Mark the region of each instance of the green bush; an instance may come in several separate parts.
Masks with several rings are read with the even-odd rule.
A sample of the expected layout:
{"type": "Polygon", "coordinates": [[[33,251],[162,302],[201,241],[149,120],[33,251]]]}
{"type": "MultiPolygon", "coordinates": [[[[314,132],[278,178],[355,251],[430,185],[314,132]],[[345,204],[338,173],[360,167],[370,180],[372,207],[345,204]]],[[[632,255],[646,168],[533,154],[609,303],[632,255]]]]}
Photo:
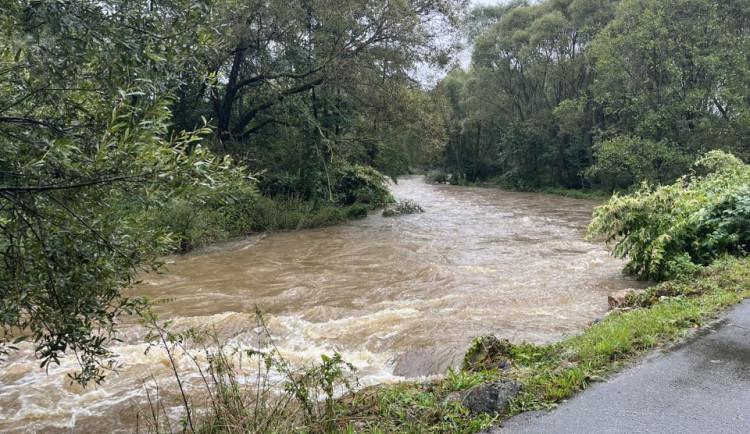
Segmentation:
{"type": "Polygon", "coordinates": [[[172,251],[183,253],[214,242],[247,235],[257,232],[300,229],[333,225],[351,219],[367,217],[367,212],[374,207],[368,204],[355,204],[347,206],[321,201],[316,202],[278,197],[270,198],[254,193],[215,194],[204,201],[171,200],[150,209],[140,211],[142,227],[171,233],[175,241],[172,246],[172,251]]]}
{"type": "Polygon", "coordinates": [[[674,145],[665,141],[655,141],[628,135],[613,138],[597,144],[594,149],[596,160],[594,164],[584,171],[584,176],[590,181],[610,191],[625,188],[645,182],[652,183],[671,182],[684,173],[689,166],[691,159],[678,151],[674,145]]]}
{"type": "Polygon", "coordinates": [[[423,213],[424,209],[417,203],[411,200],[398,201],[392,208],[387,208],[383,211],[382,215],[385,217],[389,217],[408,214],[423,213]]]}
{"type": "Polygon", "coordinates": [[[383,206],[394,201],[387,186],[387,181],[384,175],[371,167],[358,165],[347,165],[338,170],[335,174],[335,182],[332,187],[332,191],[335,201],[342,205],[367,204],[374,207],[383,206]]]}
{"type": "Polygon", "coordinates": [[[424,177],[425,182],[431,184],[443,184],[448,182],[450,177],[448,173],[441,169],[434,169],[426,173],[424,177]]]}
{"type": "Polygon", "coordinates": [[[626,271],[648,278],[660,280],[667,279],[695,270],[699,266],[707,265],[723,255],[730,254],[738,255],[747,253],[750,249],[750,166],[717,151],[707,155],[696,162],[696,166],[712,167],[715,171],[704,176],[693,175],[684,177],[674,184],[652,188],[645,184],[633,193],[625,196],[614,196],[605,204],[595,209],[593,219],[588,228],[590,236],[604,235],[608,242],[617,240],[613,255],[630,258],[626,271]],[[714,164],[720,161],[724,164],[714,164]]]}

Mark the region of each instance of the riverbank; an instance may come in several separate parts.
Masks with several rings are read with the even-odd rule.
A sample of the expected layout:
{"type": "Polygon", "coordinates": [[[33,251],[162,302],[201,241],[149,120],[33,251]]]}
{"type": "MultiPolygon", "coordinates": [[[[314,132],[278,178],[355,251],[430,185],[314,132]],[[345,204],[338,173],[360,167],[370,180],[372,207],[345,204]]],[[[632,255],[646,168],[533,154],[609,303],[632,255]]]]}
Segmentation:
{"type": "MultiPolygon", "coordinates": [[[[733,305],[750,296],[750,259],[725,259],[707,268],[700,274],[654,285],[642,294],[628,296],[622,305],[583,332],[549,345],[508,344],[500,351],[483,360],[483,366],[498,365],[502,368],[481,369],[465,364],[461,371],[449,373],[442,379],[426,383],[407,383],[378,387],[361,392],[351,399],[357,406],[347,408],[341,420],[352,419],[346,426],[359,432],[476,432],[497,423],[502,419],[528,410],[549,409],[603,377],[619,370],[650,350],[674,343],[698,327],[710,321],[726,307],[733,305]],[[514,381],[519,387],[517,395],[509,397],[507,407],[501,414],[473,413],[460,403],[470,390],[514,381]]],[[[486,350],[475,345],[474,349],[486,350]]]]}
{"type": "Polygon", "coordinates": [[[218,242],[262,232],[269,232],[306,229],[333,225],[352,219],[364,218],[368,212],[383,204],[360,203],[345,205],[320,201],[307,201],[285,198],[271,198],[255,194],[247,194],[239,197],[221,198],[202,204],[196,204],[176,201],[168,204],[151,215],[148,220],[153,227],[172,232],[175,236],[174,252],[183,253],[218,242]]]}
{"type": "MultiPolygon", "coordinates": [[[[245,387],[234,378],[221,384],[232,387],[217,387],[211,400],[213,408],[195,408],[192,413],[203,415],[196,424],[197,432],[275,432],[280,428],[289,432],[363,432],[367,433],[400,432],[473,433],[496,424],[505,418],[529,410],[550,409],[595,382],[617,371],[652,350],[673,344],[716,317],[722,310],[750,296],[750,259],[725,258],[697,274],[660,283],[639,294],[630,294],[617,308],[580,333],[546,345],[507,342],[490,337],[476,339],[461,368],[435,379],[374,386],[352,391],[340,399],[334,396],[354,384],[349,365],[337,355],[323,358],[321,364],[287,375],[283,395],[269,399],[269,395],[258,396],[257,389],[245,387]],[[254,406],[227,406],[221,403],[254,403],[254,406]]],[[[273,369],[283,373],[285,365],[270,352],[260,357],[273,369]]],[[[220,373],[232,372],[230,364],[212,367],[220,373]]]]}
{"type": "Polygon", "coordinates": [[[497,188],[506,191],[516,192],[552,194],[577,199],[582,199],[602,201],[611,197],[612,193],[601,190],[589,189],[575,189],[551,186],[534,188],[520,188],[509,183],[499,178],[493,178],[481,181],[469,182],[463,177],[454,180],[453,176],[441,170],[433,170],[424,174],[424,180],[428,183],[439,184],[448,183],[454,185],[489,188],[497,188]]]}
{"type": "Polygon", "coordinates": [[[655,352],[602,382],[594,384],[553,410],[526,412],[503,421],[491,434],[590,434],[597,433],[620,434],[643,433],[750,433],[750,421],[747,417],[747,404],[750,399],[750,357],[750,298],[725,311],[717,320],[703,326],[689,338],[666,350],[655,352]]]}

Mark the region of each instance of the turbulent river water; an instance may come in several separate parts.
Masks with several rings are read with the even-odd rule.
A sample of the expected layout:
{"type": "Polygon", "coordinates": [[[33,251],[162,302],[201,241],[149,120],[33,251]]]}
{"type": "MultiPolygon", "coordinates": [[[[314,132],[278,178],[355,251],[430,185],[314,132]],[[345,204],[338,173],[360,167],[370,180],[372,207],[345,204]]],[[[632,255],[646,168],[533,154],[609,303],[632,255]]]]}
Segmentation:
{"type": "MultiPolygon", "coordinates": [[[[545,342],[579,331],[606,311],[608,293],[638,284],[619,274],[624,263],[611,257],[603,244],[583,241],[583,232],[595,202],[542,194],[506,192],[495,189],[428,185],[412,176],[391,187],[396,199],[411,199],[424,206],[426,213],[386,218],[375,212],[365,219],[327,228],[258,235],[218,245],[187,255],[167,258],[169,270],[161,275],[146,275],[134,293],[174,300],[158,307],[160,316],[173,319],[177,327],[211,325],[229,345],[249,349],[257,338],[257,329],[251,315],[256,304],[266,312],[267,326],[281,353],[295,364],[337,351],[357,368],[362,383],[369,384],[438,373],[458,361],[473,337],[491,332],[515,341],[545,342]]],[[[45,373],[33,359],[31,348],[24,348],[0,367],[0,432],[94,432],[133,431],[137,428],[136,407],[144,405],[146,389],[151,395],[173,388],[165,352],[155,349],[144,355],[143,331],[135,324],[124,324],[123,342],[113,345],[122,365],[119,374],[110,376],[104,386],[83,389],[66,379],[76,366],[72,357],[45,373]]],[[[190,372],[191,361],[178,357],[178,366],[190,372]]]]}

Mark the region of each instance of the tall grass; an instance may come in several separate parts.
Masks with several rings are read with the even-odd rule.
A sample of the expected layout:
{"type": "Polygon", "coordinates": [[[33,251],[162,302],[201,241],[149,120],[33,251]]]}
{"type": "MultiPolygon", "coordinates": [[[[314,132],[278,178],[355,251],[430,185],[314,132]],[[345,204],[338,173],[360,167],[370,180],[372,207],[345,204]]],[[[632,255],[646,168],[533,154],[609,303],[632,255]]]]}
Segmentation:
{"type": "Polygon", "coordinates": [[[221,433],[268,433],[291,432],[326,433],[345,429],[346,406],[338,397],[351,392],[356,384],[353,366],[345,362],[337,352],[330,356],[323,355],[320,362],[297,368],[283,358],[271,339],[261,313],[256,309],[255,317],[259,340],[254,349],[240,349],[221,342],[211,330],[191,328],[176,332],[168,321],[162,321],[148,308],[140,312],[142,323],[149,330],[147,338],[153,345],[166,351],[168,364],[176,381],[177,392],[170,395],[159,393],[159,383],[153,378],[155,392],[152,396],[147,387],[147,405],[140,411],[138,431],[154,433],[176,432],[221,433]],[[187,378],[196,374],[186,371],[179,358],[187,358],[192,364],[199,381],[187,378]],[[166,410],[177,406],[183,409],[178,417],[166,410]]]}
{"type": "Polygon", "coordinates": [[[218,194],[206,201],[199,202],[182,199],[173,199],[156,208],[140,211],[141,221],[146,227],[170,233],[177,241],[172,248],[178,252],[185,252],[218,241],[264,231],[293,230],[333,225],[351,219],[365,217],[374,206],[369,204],[344,205],[323,201],[306,201],[290,198],[268,198],[255,193],[218,194]]]}

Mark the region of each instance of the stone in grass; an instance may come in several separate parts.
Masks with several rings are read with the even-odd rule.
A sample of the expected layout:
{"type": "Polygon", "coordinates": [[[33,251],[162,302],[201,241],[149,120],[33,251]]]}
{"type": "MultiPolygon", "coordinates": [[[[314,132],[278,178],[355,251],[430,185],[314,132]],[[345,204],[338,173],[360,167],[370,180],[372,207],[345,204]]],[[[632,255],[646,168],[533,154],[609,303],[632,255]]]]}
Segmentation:
{"type": "Polygon", "coordinates": [[[608,296],[608,310],[611,311],[619,307],[628,295],[633,294],[633,296],[638,296],[646,291],[642,289],[633,289],[631,288],[618,291],[608,296]]]}
{"type": "Polygon", "coordinates": [[[493,335],[488,335],[473,339],[472,345],[465,355],[462,365],[462,370],[474,372],[478,372],[491,369],[506,369],[510,366],[512,358],[511,350],[512,344],[506,339],[501,340],[493,335]]]}
{"type": "Polygon", "coordinates": [[[495,382],[477,385],[461,395],[461,404],[473,413],[495,413],[502,414],[508,407],[508,400],[516,396],[520,388],[519,382],[508,380],[500,380],[495,382]]]}

